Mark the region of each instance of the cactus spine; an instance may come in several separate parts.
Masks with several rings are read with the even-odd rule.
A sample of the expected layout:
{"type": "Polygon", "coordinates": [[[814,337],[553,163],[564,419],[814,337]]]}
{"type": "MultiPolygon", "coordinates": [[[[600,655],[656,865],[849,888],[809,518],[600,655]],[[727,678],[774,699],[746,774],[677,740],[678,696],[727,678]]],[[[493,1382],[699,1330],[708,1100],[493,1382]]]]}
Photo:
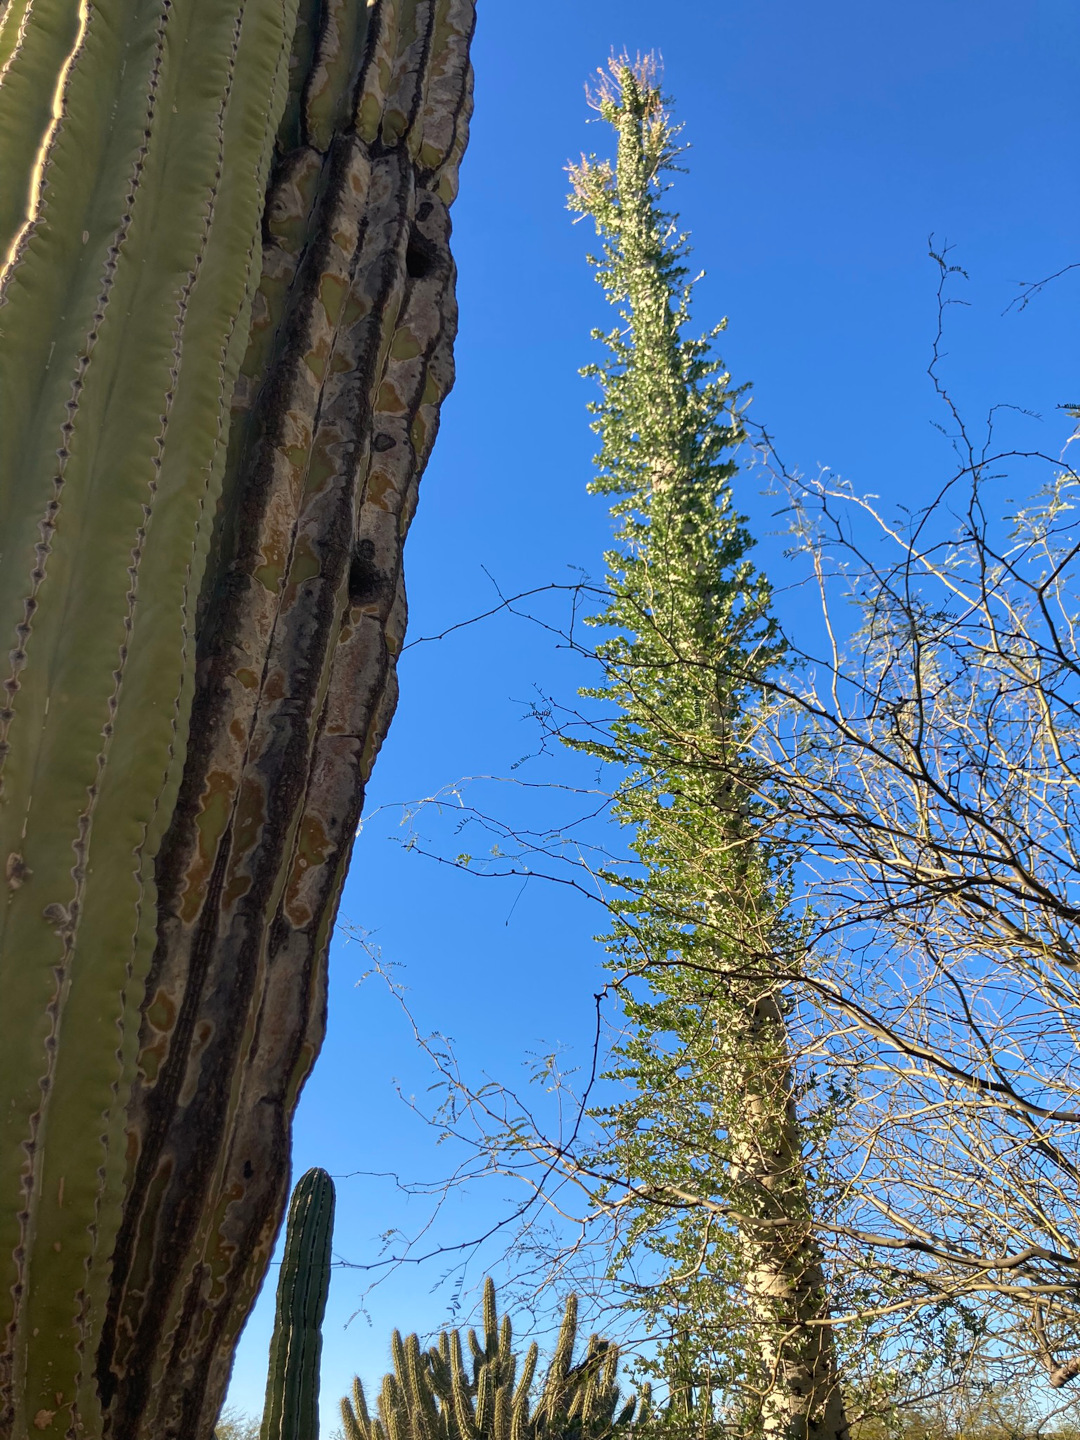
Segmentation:
{"type": "Polygon", "coordinates": [[[315,1167],[304,1174],[294,1188],[288,1214],[285,1249],[278,1283],[275,1325],[270,1349],[266,1401],[259,1440],[318,1440],[319,1367],[321,1352],[321,1327],[329,1289],[334,1206],[334,1184],[326,1171],[315,1167]]]}
{"type": "Polygon", "coordinates": [[[286,1196],[290,1115],[323,1036],[326,947],[365,782],[394,708],[394,666],[405,622],[400,552],[451,374],[455,316],[448,218],[470,107],[471,0],[302,0],[232,0],[11,0],[0,13],[0,609],[5,645],[0,710],[0,989],[0,1440],[36,1433],[128,1440],[205,1440],[221,1403],[235,1341],[265,1272],[286,1196]]]}
{"type": "Polygon", "coordinates": [[[467,1333],[472,1362],[472,1379],[466,1373],[460,1331],[441,1331],[436,1346],[423,1350],[415,1333],[404,1339],[395,1331],[391,1342],[395,1371],[384,1377],[374,1418],[370,1415],[362,1382],[354,1378],[353,1394],[340,1402],[345,1440],[571,1440],[601,1440],[645,1422],[652,1413],[648,1386],[619,1407],[618,1346],[593,1335],[580,1362],[572,1362],[577,1336],[577,1299],[573,1294],[567,1300],[558,1340],[536,1405],[531,1402],[538,1355],[537,1344],[531,1344],[518,1371],[509,1316],[498,1321],[494,1284],[485,1280],[483,1304],[483,1344],[472,1330],[467,1333]]]}

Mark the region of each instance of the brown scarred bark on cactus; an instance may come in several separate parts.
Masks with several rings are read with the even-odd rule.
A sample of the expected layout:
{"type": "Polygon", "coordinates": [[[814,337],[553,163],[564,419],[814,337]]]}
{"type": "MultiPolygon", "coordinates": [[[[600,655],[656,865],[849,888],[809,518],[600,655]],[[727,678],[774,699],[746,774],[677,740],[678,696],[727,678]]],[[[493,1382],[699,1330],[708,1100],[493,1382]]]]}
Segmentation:
{"type": "Polygon", "coordinates": [[[468,47],[473,21],[472,0],[377,5],[366,16],[347,2],[310,8],[297,46],[313,50],[310,72],[284,122],[294,143],[278,155],[265,213],[263,277],[235,403],[224,507],[201,601],[192,736],[180,796],[158,859],[159,928],[143,1019],[140,1062],[130,1112],[130,1196],[119,1241],[98,1375],[118,1437],[140,1416],[147,1435],[184,1437],[208,1432],[226,1385],[232,1350],[269,1260],[287,1189],[290,1114],[325,1032],[325,953],[368,775],[396,704],[395,665],[406,623],[401,549],[452,372],[456,314],[448,216],[471,105],[468,47]]]}
{"type": "Polygon", "coordinates": [[[14,0],[0,11],[0,622],[6,659],[0,692],[0,989],[0,1440],[32,1434],[124,1440],[208,1440],[226,1383],[234,1344],[264,1273],[285,1203],[291,1112],[323,1038],[326,949],[366,780],[395,705],[394,667],[406,619],[400,554],[452,371],[455,311],[448,217],[470,112],[471,0],[301,0],[233,0],[14,0]]]}

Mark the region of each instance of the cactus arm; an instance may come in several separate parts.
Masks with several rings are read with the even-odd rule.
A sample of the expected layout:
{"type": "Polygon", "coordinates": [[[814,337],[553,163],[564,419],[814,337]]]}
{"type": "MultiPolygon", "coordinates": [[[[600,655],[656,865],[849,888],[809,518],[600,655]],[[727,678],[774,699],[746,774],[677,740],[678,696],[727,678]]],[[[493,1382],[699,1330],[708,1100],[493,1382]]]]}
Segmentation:
{"type": "Polygon", "coordinates": [[[482,1315],[484,1338],[484,1353],[489,1360],[497,1353],[499,1341],[499,1330],[495,1289],[493,1282],[490,1277],[486,1277],[483,1288],[482,1315]]]}
{"type": "Polygon", "coordinates": [[[508,1378],[512,1387],[514,1370],[516,1363],[513,1354],[513,1332],[512,1325],[509,1315],[504,1315],[498,1330],[498,1352],[500,1364],[500,1378],[504,1380],[508,1378]]]}
{"type": "Polygon", "coordinates": [[[359,1377],[354,1377],[353,1390],[353,1401],[357,1417],[364,1432],[370,1432],[371,1422],[364,1389],[359,1377]]]}
{"type": "Polygon", "coordinates": [[[379,1440],[380,1432],[377,1423],[373,1425],[367,1404],[365,1392],[361,1381],[357,1375],[353,1380],[352,1397],[344,1397],[340,1404],[345,1440],[379,1440]]]}
{"type": "Polygon", "coordinates": [[[321,1329],[329,1288],[335,1195],[332,1180],[325,1170],[313,1167],[298,1180],[290,1202],[285,1247],[277,1291],[275,1325],[270,1348],[266,1400],[259,1440],[317,1440],[321,1329]]]}
{"type": "Polygon", "coordinates": [[[401,1389],[393,1375],[386,1375],[380,1395],[379,1408],[385,1434],[388,1440],[409,1440],[410,1433],[407,1422],[407,1413],[401,1389]]]}
{"type": "Polygon", "coordinates": [[[623,1429],[632,1424],[639,1397],[631,1396],[618,1413],[615,1420],[615,1428],[623,1429]]]}
{"type": "Polygon", "coordinates": [[[402,1395],[407,1394],[408,1376],[408,1365],[406,1345],[399,1331],[395,1330],[391,1337],[391,1356],[394,1366],[395,1396],[400,1391],[402,1395]]]}
{"type": "MultiPolygon", "coordinates": [[[[309,141],[318,131],[312,88],[293,86],[297,147],[279,151],[266,210],[268,243],[233,415],[221,520],[199,602],[199,665],[184,778],[157,861],[160,924],[143,1012],[137,1079],[128,1113],[129,1201],[117,1250],[100,1361],[117,1426],[144,1407],[156,1440],[202,1434],[224,1390],[232,1349],[268,1261],[283,1202],[291,1113],[323,1037],[327,945],[368,774],[394,709],[396,660],[406,620],[400,554],[452,371],[451,349],[456,319],[446,202],[468,119],[470,2],[384,0],[372,10],[352,91],[360,113],[398,109],[410,119],[395,146],[367,145],[349,113],[323,154],[309,141]],[[441,147],[435,169],[419,167],[409,148],[436,64],[441,85],[457,89],[456,119],[431,124],[441,147]],[[411,16],[412,40],[390,44],[403,16],[411,16]],[[389,68],[373,65],[380,46],[392,55],[389,68]]],[[[316,70],[327,63],[329,29],[300,37],[316,70]]]]}
{"type": "Polygon", "coordinates": [[[496,1389],[492,1433],[493,1440],[510,1440],[511,1424],[511,1396],[509,1387],[504,1385],[496,1389]]]}
{"type": "Polygon", "coordinates": [[[122,1200],[123,1111],[133,1077],[139,1000],[152,953],[155,891],[151,863],[177,790],[194,665],[193,616],[224,459],[224,433],[258,268],[258,228],[271,151],[265,120],[282,108],[291,17],[283,1],[105,0],[86,8],[44,0],[3,21],[0,116],[0,618],[4,655],[0,711],[0,862],[5,874],[0,922],[0,1115],[0,1433],[101,1433],[101,1404],[92,1362],[122,1200]]]}
{"type": "Polygon", "coordinates": [[[340,1401],[340,1410],[344,1440],[373,1440],[369,1427],[364,1423],[347,1396],[340,1401]]]}
{"type": "Polygon", "coordinates": [[[496,1383],[491,1364],[486,1362],[480,1370],[475,1407],[475,1428],[481,1437],[488,1437],[493,1416],[496,1383]]]}
{"type": "Polygon", "coordinates": [[[437,1420],[434,1400],[428,1380],[428,1372],[424,1357],[421,1352],[417,1334],[411,1334],[405,1344],[405,1372],[403,1388],[415,1440],[436,1440],[437,1420]]]}
{"type": "Polygon", "coordinates": [[[562,1322],[537,1411],[544,1416],[545,1422],[549,1427],[553,1420],[564,1412],[569,1398],[569,1381],[574,1347],[577,1334],[577,1296],[571,1293],[567,1298],[562,1322]]]}
{"type": "Polygon", "coordinates": [[[429,1348],[429,1373],[433,1391],[443,1401],[448,1400],[452,1393],[452,1384],[449,1363],[449,1343],[447,1333],[444,1331],[439,1334],[437,1346],[429,1348]]]}
{"type": "Polygon", "coordinates": [[[537,1366],[539,1350],[535,1342],[530,1345],[523,1363],[521,1376],[514,1391],[511,1420],[512,1440],[521,1440],[527,1431],[530,1418],[529,1414],[531,1389],[537,1366]]]}
{"type": "Polygon", "coordinates": [[[458,1365],[453,1372],[453,1384],[452,1409],[457,1431],[462,1440],[478,1440],[478,1429],[475,1423],[475,1416],[464,1370],[458,1365]]]}

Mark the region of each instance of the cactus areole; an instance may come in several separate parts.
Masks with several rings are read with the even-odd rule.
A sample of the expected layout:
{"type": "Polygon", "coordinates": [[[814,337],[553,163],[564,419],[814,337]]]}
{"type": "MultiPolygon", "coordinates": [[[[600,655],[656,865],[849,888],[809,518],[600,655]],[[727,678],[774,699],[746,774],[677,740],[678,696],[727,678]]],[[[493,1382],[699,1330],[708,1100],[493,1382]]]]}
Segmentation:
{"type": "Polygon", "coordinates": [[[405,610],[400,553],[451,376],[455,312],[447,214],[470,115],[469,0],[5,0],[0,20],[0,995],[0,1439],[208,1440],[238,1335],[264,1273],[286,1198],[290,1117],[323,1035],[326,948],[367,776],[392,714],[405,610]]]}

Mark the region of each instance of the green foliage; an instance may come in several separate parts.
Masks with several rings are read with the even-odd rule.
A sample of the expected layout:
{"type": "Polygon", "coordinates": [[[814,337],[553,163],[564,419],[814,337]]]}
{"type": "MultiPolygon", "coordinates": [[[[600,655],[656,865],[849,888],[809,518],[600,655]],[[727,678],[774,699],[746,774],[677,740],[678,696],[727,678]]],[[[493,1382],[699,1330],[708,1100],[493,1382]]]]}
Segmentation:
{"type": "MultiPolygon", "coordinates": [[[[616,164],[590,158],[571,168],[571,209],[593,220],[603,248],[591,263],[621,323],[594,336],[606,345],[605,359],[584,371],[600,383],[593,424],[601,442],[593,491],[614,496],[615,546],[606,556],[609,604],[592,622],[608,631],[598,647],[605,683],[585,693],[615,706],[603,734],[570,744],[623,768],[614,813],[629,828],[638,871],[605,876],[617,897],[608,964],[623,992],[628,1034],[610,1076],[629,1087],[629,1097],[596,1112],[606,1136],[584,1160],[586,1170],[613,1177],[601,1198],[619,1197],[623,1226],[615,1264],[637,1257],[628,1303],[645,1312],[658,1341],[656,1362],[679,1408],[709,1420],[719,1399],[749,1385],[781,1387],[796,1344],[784,1338],[824,1305],[812,1234],[812,1184],[800,1154],[807,1134],[796,1119],[782,980],[800,966],[801,937],[784,913],[790,857],[783,839],[764,832],[756,795],[766,779],[748,753],[757,696],[784,658],[765,579],[751,563],[752,540],[733,497],[734,452],[745,440],[744,389],[733,387],[713,346],[724,325],[699,338],[687,335],[692,287],[686,239],[662,201],[680,150],[652,65],[613,61],[592,102],[616,135],[616,164]],[[799,1318],[778,1304],[770,1321],[748,1299],[747,1274],[771,1269],[798,1298],[799,1318]]],[[[831,1369],[829,1333],[803,1327],[804,1364],[831,1369]]]]}
{"type": "Polygon", "coordinates": [[[321,1326],[330,1284],[331,1248],[335,1196],[333,1182],[325,1170],[313,1167],[302,1176],[294,1188],[288,1214],[285,1249],[278,1283],[275,1325],[270,1350],[266,1397],[260,1440],[317,1440],[321,1326]]]}
{"type": "MultiPolygon", "coordinates": [[[[732,497],[733,451],[745,438],[738,407],[740,397],[710,346],[722,326],[703,338],[686,337],[691,289],[684,264],[686,242],[659,203],[676,151],[674,130],[649,75],[620,64],[596,100],[601,114],[618,130],[617,169],[591,160],[573,168],[572,207],[593,217],[605,247],[594,263],[610,302],[620,306],[621,324],[605,335],[607,358],[583,372],[600,380],[602,398],[591,406],[601,443],[593,491],[615,494],[616,547],[607,554],[609,605],[593,622],[614,632],[598,646],[606,684],[589,693],[618,707],[603,738],[572,743],[630,770],[615,803],[645,874],[609,940],[614,954],[630,969],[653,964],[649,981],[660,982],[668,960],[678,958],[690,989],[669,969],[671,998],[701,999],[705,972],[737,971],[791,949],[773,893],[785,859],[753,831],[753,770],[742,741],[755,688],[782,654],[769,606],[770,588],[748,558],[753,544],[732,497]]],[[[661,1031],[677,1019],[676,1010],[662,1001],[655,1018],[661,1031]]],[[[643,1023],[650,1009],[634,1007],[634,1019],[643,1023]]]]}
{"type": "Polygon", "coordinates": [[[396,1330],[391,1341],[395,1370],[384,1377],[377,1401],[377,1414],[371,1417],[361,1380],[355,1378],[352,1397],[341,1400],[345,1440],[600,1440],[643,1423],[651,1414],[648,1387],[621,1405],[617,1374],[619,1357],[617,1347],[593,1334],[582,1357],[575,1365],[573,1357],[577,1336],[577,1301],[573,1294],[568,1298],[556,1347],[535,1401],[533,1387],[539,1351],[533,1342],[522,1362],[514,1351],[510,1317],[498,1318],[494,1285],[489,1277],[484,1285],[482,1341],[472,1329],[466,1338],[472,1362],[470,1378],[465,1367],[461,1334],[457,1329],[440,1332],[436,1345],[425,1350],[414,1333],[403,1340],[396,1330]]]}

